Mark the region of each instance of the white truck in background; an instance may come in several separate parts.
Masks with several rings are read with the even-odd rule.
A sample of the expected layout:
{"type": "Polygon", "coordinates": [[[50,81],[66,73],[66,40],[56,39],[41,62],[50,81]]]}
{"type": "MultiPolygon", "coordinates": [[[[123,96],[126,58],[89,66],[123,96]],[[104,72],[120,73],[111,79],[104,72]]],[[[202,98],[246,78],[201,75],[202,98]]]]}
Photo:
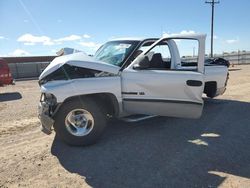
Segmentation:
{"type": "Polygon", "coordinates": [[[149,116],[153,115],[190,118],[198,118],[202,115],[203,105],[202,93],[206,93],[208,97],[214,97],[223,94],[226,88],[228,76],[228,67],[209,64],[205,65],[205,41],[206,35],[198,34],[200,35],[179,35],[157,39],[119,39],[107,42],[99,49],[93,57],[88,56],[83,53],[76,53],[55,58],[41,74],[39,80],[39,84],[41,88],[41,97],[39,105],[39,115],[44,133],[51,133],[53,127],[57,135],[67,143],[73,145],[87,145],[95,143],[105,128],[107,119],[111,117],[122,118],[130,121],[142,119],[147,117],[135,118],[133,115],[141,114],[149,116]],[[198,44],[198,55],[197,62],[193,64],[185,63],[181,57],[177,45],[181,40],[195,40],[198,44]]]}

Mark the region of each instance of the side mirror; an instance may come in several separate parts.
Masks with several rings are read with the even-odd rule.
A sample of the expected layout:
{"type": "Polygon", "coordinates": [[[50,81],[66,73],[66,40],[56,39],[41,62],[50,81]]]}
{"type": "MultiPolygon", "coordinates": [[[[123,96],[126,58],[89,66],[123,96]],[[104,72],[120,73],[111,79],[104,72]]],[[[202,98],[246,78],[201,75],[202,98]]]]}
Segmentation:
{"type": "Polygon", "coordinates": [[[146,69],[150,67],[149,64],[150,66],[149,58],[147,56],[144,56],[140,57],[137,61],[137,63],[132,67],[136,70],[141,70],[146,69]]]}

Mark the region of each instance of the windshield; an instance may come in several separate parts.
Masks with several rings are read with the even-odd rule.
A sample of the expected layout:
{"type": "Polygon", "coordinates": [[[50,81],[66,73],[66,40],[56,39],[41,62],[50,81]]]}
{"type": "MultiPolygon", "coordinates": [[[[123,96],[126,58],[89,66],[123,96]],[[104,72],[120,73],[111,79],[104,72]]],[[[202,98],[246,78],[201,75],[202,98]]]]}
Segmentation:
{"type": "Polygon", "coordinates": [[[96,53],[94,56],[95,59],[114,65],[118,66],[122,66],[122,65],[124,61],[130,54],[135,48],[139,42],[137,41],[111,41],[113,42],[108,42],[101,47],[96,53]]]}

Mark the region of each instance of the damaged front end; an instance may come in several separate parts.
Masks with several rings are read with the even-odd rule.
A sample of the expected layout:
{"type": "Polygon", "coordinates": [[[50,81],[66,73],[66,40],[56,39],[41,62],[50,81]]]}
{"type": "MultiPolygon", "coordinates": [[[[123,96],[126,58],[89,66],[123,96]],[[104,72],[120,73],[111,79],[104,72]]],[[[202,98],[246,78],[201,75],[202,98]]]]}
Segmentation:
{"type": "Polygon", "coordinates": [[[55,71],[44,77],[39,80],[39,84],[40,86],[46,83],[51,81],[62,80],[69,80],[73,79],[86,78],[97,77],[101,75],[102,71],[99,71],[85,68],[81,67],[74,66],[72,65],[64,64],[63,66],[59,68],[55,71]]]}
{"type": "Polygon", "coordinates": [[[39,114],[38,116],[41,122],[42,126],[42,131],[47,134],[50,134],[52,131],[52,127],[54,123],[54,119],[53,118],[55,113],[59,107],[59,104],[57,104],[55,96],[51,94],[48,94],[42,93],[40,98],[40,102],[38,108],[39,114]]]}
{"type": "MultiPolygon", "coordinates": [[[[93,70],[75,66],[64,64],[64,65],[55,71],[50,74],[39,80],[39,84],[42,88],[46,88],[46,83],[53,81],[72,80],[74,79],[87,78],[105,76],[107,73],[101,71],[93,70]]],[[[54,123],[54,117],[59,108],[61,103],[57,103],[57,97],[50,93],[46,93],[50,91],[48,90],[44,90],[46,91],[42,91],[42,92],[38,109],[39,109],[39,118],[41,122],[42,126],[42,131],[47,134],[51,134],[53,125],[54,123]]]]}
{"type": "Polygon", "coordinates": [[[55,58],[46,68],[42,73],[39,78],[38,82],[41,88],[41,97],[38,109],[39,109],[39,118],[41,122],[42,126],[42,131],[49,135],[52,131],[52,128],[54,124],[54,118],[61,105],[65,99],[70,97],[83,94],[87,90],[85,89],[84,91],[82,86],[87,84],[88,80],[94,80],[91,78],[97,78],[99,83],[101,77],[112,77],[118,74],[119,70],[119,67],[102,62],[96,60],[82,53],[76,53],[55,58]]]}

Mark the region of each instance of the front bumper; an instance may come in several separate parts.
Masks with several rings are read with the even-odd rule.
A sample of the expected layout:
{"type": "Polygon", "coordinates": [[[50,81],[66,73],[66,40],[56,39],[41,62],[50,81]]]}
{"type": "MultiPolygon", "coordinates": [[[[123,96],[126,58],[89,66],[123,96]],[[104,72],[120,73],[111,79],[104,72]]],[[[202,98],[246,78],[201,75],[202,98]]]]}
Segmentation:
{"type": "Polygon", "coordinates": [[[38,108],[39,115],[38,116],[41,122],[42,129],[41,129],[44,133],[49,134],[53,133],[52,132],[52,127],[54,123],[54,121],[49,115],[49,106],[48,104],[44,102],[40,102],[38,108]]]}

